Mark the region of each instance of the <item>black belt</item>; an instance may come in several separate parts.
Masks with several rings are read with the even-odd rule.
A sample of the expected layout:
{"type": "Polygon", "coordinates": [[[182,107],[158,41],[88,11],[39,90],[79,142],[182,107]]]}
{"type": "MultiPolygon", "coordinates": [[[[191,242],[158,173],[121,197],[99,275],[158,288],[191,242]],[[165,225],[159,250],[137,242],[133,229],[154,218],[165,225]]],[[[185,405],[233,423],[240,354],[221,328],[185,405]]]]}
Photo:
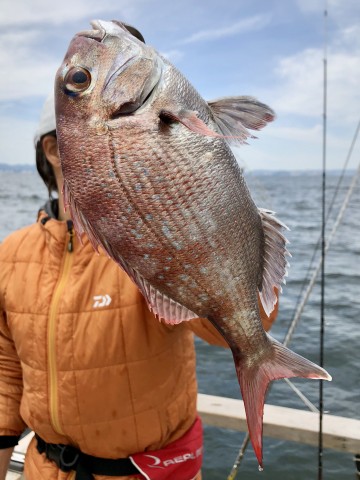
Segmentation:
{"type": "Polygon", "coordinates": [[[72,470],[76,470],[76,475],[75,480],[94,480],[93,475],[116,476],[127,476],[141,473],[138,470],[129,458],[110,459],[91,456],[84,453],[71,445],[55,444],[47,443],[36,434],[37,444],[37,449],[40,454],[44,453],[48,459],[56,463],[59,469],[64,472],[68,472],[72,470]]]}

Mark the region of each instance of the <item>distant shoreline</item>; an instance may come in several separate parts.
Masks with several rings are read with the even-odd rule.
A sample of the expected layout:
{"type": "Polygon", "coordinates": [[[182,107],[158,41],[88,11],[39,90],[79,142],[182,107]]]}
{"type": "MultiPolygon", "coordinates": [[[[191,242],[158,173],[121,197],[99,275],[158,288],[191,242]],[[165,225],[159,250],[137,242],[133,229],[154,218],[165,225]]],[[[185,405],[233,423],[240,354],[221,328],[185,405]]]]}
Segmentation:
{"type": "Polygon", "coordinates": [[[36,168],[35,165],[25,164],[17,164],[11,165],[13,164],[8,164],[0,163],[0,171],[22,172],[26,171],[35,172],[36,172],[36,168]]]}

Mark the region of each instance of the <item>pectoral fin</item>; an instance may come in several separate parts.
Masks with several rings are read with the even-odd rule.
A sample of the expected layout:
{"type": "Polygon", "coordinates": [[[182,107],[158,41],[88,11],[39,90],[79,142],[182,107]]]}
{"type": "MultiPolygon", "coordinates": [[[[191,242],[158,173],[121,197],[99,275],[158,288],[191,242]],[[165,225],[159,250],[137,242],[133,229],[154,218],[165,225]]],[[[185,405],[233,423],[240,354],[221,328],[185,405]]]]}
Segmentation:
{"type": "Polygon", "coordinates": [[[248,129],[255,130],[259,130],[264,127],[267,123],[274,120],[275,114],[271,108],[252,97],[246,96],[240,96],[236,97],[226,97],[216,100],[208,102],[214,120],[218,128],[218,131],[211,129],[203,120],[198,117],[198,112],[189,110],[172,111],[163,109],[160,113],[161,118],[179,122],[195,133],[203,135],[225,139],[230,145],[240,145],[246,143],[247,137],[256,138],[250,133],[248,129]]]}
{"type": "Polygon", "coordinates": [[[162,110],[160,114],[160,118],[164,119],[168,119],[182,124],[190,130],[195,133],[207,136],[223,138],[223,135],[209,128],[198,116],[198,112],[190,110],[179,110],[178,112],[167,110],[162,110]]]}
{"type": "Polygon", "coordinates": [[[248,137],[255,138],[248,130],[259,130],[275,119],[275,113],[271,108],[252,97],[248,96],[237,96],[233,97],[226,97],[216,100],[208,102],[214,116],[216,122],[221,132],[229,141],[229,143],[235,144],[244,143],[248,137]]]}

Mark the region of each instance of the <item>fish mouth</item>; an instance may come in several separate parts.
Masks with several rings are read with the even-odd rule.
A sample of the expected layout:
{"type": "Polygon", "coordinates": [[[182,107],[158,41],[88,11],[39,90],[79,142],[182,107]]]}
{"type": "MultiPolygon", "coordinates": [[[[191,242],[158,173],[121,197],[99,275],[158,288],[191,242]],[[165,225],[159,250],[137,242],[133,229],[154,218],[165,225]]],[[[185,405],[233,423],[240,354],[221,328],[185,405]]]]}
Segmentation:
{"type": "Polygon", "coordinates": [[[89,30],[87,31],[82,31],[77,33],[76,36],[77,37],[83,37],[91,39],[96,41],[100,43],[102,42],[105,36],[105,33],[99,30],[89,30]]]}
{"type": "Polygon", "coordinates": [[[119,36],[119,32],[123,30],[129,33],[134,37],[141,41],[141,42],[145,43],[144,37],[142,35],[136,28],[131,25],[114,20],[109,22],[102,20],[93,20],[89,23],[93,28],[93,30],[84,30],[80,32],[75,35],[77,37],[82,37],[89,38],[96,41],[101,43],[107,35],[119,36]]]}
{"type": "Polygon", "coordinates": [[[106,29],[102,26],[100,21],[94,21],[90,22],[92,27],[93,27],[93,30],[86,30],[78,32],[75,36],[78,37],[84,37],[89,38],[101,43],[105,37],[106,35],[106,29]]]}
{"type": "Polygon", "coordinates": [[[86,37],[101,43],[107,35],[114,36],[119,36],[119,31],[125,31],[129,32],[134,36],[144,42],[145,41],[130,29],[134,28],[126,25],[116,21],[110,21],[94,20],[90,22],[90,23],[94,30],[85,30],[80,32],[76,34],[76,37],[86,37]]]}
{"type": "Polygon", "coordinates": [[[94,30],[87,30],[81,31],[75,35],[78,37],[84,37],[89,38],[101,43],[107,35],[115,35],[119,33],[120,25],[113,22],[104,21],[100,20],[94,20],[90,22],[90,23],[94,30]]]}

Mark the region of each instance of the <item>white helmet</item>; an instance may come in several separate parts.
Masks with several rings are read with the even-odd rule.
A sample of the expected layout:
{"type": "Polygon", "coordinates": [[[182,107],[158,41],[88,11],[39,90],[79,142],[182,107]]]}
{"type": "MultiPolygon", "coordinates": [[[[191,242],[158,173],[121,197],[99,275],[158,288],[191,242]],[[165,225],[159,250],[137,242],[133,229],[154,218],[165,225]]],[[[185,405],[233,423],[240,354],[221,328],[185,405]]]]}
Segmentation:
{"type": "Polygon", "coordinates": [[[34,136],[34,144],[36,148],[36,146],[42,136],[48,133],[53,132],[56,128],[55,108],[54,99],[54,93],[50,93],[46,99],[41,112],[39,123],[34,136]]]}

